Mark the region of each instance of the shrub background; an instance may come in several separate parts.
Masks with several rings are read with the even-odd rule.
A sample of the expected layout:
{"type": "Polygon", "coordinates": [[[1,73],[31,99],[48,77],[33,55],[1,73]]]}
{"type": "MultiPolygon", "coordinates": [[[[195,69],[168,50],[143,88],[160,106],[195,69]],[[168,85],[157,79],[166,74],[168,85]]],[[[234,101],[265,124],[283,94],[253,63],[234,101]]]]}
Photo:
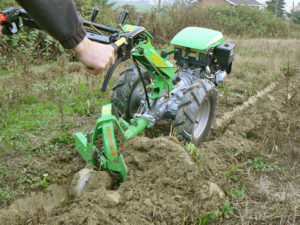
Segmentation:
{"type": "MultiPolygon", "coordinates": [[[[228,7],[202,8],[195,4],[189,5],[177,2],[172,7],[154,8],[147,12],[137,12],[134,6],[126,5],[121,7],[129,9],[129,16],[126,23],[135,24],[138,15],[142,16],[141,25],[145,27],[154,37],[154,44],[168,44],[173,37],[182,29],[188,26],[193,26],[204,27],[221,31],[225,35],[234,38],[300,38],[300,26],[281,18],[276,17],[273,13],[267,10],[260,10],[246,6],[228,7]]],[[[59,43],[44,32],[25,28],[19,34],[8,37],[3,35],[0,40],[0,52],[1,56],[0,67],[3,70],[10,70],[18,66],[16,58],[23,57],[27,59],[31,59],[33,64],[39,64],[43,61],[48,61],[55,60],[63,50],[59,43]]],[[[120,14],[121,8],[110,9],[101,7],[95,22],[104,24],[108,26],[117,27],[120,14]]],[[[88,19],[92,8],[96,2],[89,0],[74,0],[79,13],[83,18],[88,19]]],[[[0,1],[0,10],[8,8],[12,6],[17,6],[14,0],[0,1]]]]}

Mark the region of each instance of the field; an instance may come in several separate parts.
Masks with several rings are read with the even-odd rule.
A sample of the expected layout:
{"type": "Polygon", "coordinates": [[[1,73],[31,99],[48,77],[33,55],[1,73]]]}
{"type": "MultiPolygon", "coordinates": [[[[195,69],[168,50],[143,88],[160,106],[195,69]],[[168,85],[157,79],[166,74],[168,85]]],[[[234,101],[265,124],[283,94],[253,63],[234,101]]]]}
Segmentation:
{"type": "MultiPolygon", "coordinates": [[[[198,148],[191,144],[183,144],[178,142],[169,123],[162,122],[155,127],[119,146],[128,167],[129,172],[124,182],[119,185],[113,175],[103,171],[94,171],[87,187],[82,195],[75,197],[72,181],[77,172],[87,166],[75,150],[72,134],[77,131],[86,131],[90,130],[99,114],[100,106],[110,101],[112,86],[118,76],[110,84],[110,91],[102,94],[99,90],[104,77],[87,75],[78,63],[70,63],[64,54],[57,62],[41,66],[32,66],[20,61],[21,68],[12,72],[1,73],[0,80],[0,210],[0,224],[182,224],[300,224],[300,183],[299,179],[300,161],[300,122],[299,118],[300,110],[300,40],[258,39],[243,40],[231,39],[237,45],[233,71],[225,84],[218,89],[218,106],[215,120],[208,139],[198,148]]],[[[116,74],[128,66],[128,61],[116,74]]]]}

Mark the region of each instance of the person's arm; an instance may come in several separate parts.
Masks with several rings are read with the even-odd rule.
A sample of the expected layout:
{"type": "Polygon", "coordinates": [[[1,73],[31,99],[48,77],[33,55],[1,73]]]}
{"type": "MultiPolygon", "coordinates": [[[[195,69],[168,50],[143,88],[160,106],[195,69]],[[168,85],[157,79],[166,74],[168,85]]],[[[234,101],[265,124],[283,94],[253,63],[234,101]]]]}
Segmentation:
{"type": "Polygon", "coordinates": [[[39,25],[62,44],[64,48],[73,49],[80,61],[86,65],[88,71],[93,74],[97,74],[101,71],[108,68],[112,64],[114,63],[114,51],[111,46],[93,42],[86,38],[86,32],[78,15],[74,4],[72,0],[16,0],[30,15],[39,25]]]}

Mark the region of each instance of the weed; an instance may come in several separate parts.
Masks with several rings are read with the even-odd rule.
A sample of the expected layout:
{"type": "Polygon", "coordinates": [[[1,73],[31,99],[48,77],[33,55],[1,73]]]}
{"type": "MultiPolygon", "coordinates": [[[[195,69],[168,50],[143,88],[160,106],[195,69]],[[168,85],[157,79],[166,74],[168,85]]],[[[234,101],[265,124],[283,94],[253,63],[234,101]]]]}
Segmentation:
{"type": "Polygon", "coordinates": [[[243,153],[243,149],[241,148],[237,150],[234,154],[235,158],[236,157],[242,154],[243,153]]]}
{"type": "Polygon", "coordinates": [[[245,188],[245,184],[244,182],[241,188],[242,189],[231,189],[228,194],[228,195],[233,197],[237,199],[237,200],[241,200],[244,199],[245,195],[245,191],[246,187],[245,188]]]}
{"type": "Polygon", "coordinates": [[[228,105],[228,97],[230,94],[230,88],[228,88],[228,86],[226,82],[218,86],[218,89],[221,90],[221,93],[224,94],[226,105],[228,105]]]}
{"type": "Polygon", "coordinates": [[[60,145],[73,143],[74,141],[74,137],[72,133],[68,132],[60,132],[55,135],[56,136],[55,139],[56,144],[60,145]]]}
{"type": "Polygon", "coordinates": [[[279,170],[283,171],[285,169],[280,167],[279,166],[279,162],[277,161],[273,161],[275,162],[269,163],[265,162],[263,158],[258,156],[259,157],[255,157],[252,159],[248,159],[247,163],[253,166],[255,170],[269,171],[272,170],[279,170]]]}
{"type": "Polygon", "coordinates": [[[200,157],[198,153],[199,150],[197,146],[196,146],[192,143],[191,142],[187,142],[185,145],[185,148],[186,150],[196,163],[197,163],[198,167],[198,168],[202,168],[202,165],[200,157]]]}
{"type": "Polygon", "coordinates": [[[221,213],[224,217],[228,219],[229,218],[233,215],[234,209],[235,209],[233,205],[232,206],[230,202],[228,199],[224,201],[222,206],[220,207],[221,213]]]}
{"type": "Polygon", "coordinates": [[[285,83],[286,91],[285,95],[286,101],[286,105],[292,100],[293,100],[296,95],[297,95],[298,91],[299,90],[295,89],[289,90],[291,89],[290,85],[291,87],[290,81],[293,76],[295,76],[298,71],[298,70],[295,65],[291,64],[291,62],[289,61],[285,63],[284,62],[283,68],[282,66],[281,71],[285,78],[285,83]]]}
{"type": "Polygon", "coordinates": [[[188,142],[185,144],[185,148],[190,155],[197,153],[199,149],[198,148],[198,147],[193,144],[194,143],[188,142]]]}
{"type": "Polygon", "coordinates": [[[201,219],[198,217],[194,217],[193,222],[189,224],[191,224],[206,225],[212,223],[210,222],[214,222],[218,217],[224,217],[227,219],[228,219],[232,216],[235,209],[228,199],[224,201],[223,201],[221,206],[216,210],[214,210],[205,214],[205,215],[201,217],[201,219]]]}
{"type": "Polygon", "coordinates": [[[12,199],[13,201],[13,197],[11,193],[10,194],[10,189],[11,188],[7,187],[4,189],[5,188],[0,188],[0,205],[7,205],[12,199]]]}
{"type": "Polygon", "coordinates": [[[265,170],[270,168],[271,166],[270,164],[263,162],[265,161],[261,158],[263,157],[256,157],[252,159],[247,160],[249,161],[248,162],[251,166],[252,164],[254,168],[258,170],[265,170]]]}
{"type": "MultiPolygon", "coordinates": [[[[221,213],[219,210],[215,210],[213,211],[208,213],[204,215],[201,219],[201,223],[197,223],[200,225],[206,225],[210,223],[211,222],[215,221],[217,217],[218,217],[222,214],[221,213]]],[[[197,224],[196,222],[195,224],[197,224]]]]}
{"type": "Polygon", "coordinates": [[[275,152],[279,152],[279,148],[276,144],[274,148],[275,152]]]}
{"type": "Polygon", "coordinates": [[[240,178],[238,178],[238,174],[241,170],[236,167],[236,166],[232,164],[229,170],[224,171],[225,178],[235,181],[236,181],[240,178]]]}
{"type": "Polygon", "coordinates": [[[38,189],[47,188],[50,184],[55,182],[57,180],[53,177],[48,175],[48,173],[40,174],[38,172],[34,171],[28,172],[30,171],[24,170],[25,173],[23,173],[23,181],[26,183],[30,184],[31,188],[36,188],[38,189]]]}

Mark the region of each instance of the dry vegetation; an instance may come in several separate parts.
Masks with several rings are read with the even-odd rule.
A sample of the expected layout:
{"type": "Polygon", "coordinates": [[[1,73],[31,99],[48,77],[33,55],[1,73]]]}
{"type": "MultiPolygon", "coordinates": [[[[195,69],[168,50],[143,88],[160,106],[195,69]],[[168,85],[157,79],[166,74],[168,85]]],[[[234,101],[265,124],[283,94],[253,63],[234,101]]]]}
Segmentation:
{"type": "MultiPolygon", "coordinates": [[[[252,39],[250,40],[229,40],[237,44],[234,68],[226,85],[220,88],[218,110],[216,119],[221,121],[219,125],[214,125],[208,141],[199,149],[187,144],[186,148],[200,168],[200,176],[207,182],[212,182],[218,186],[225,195],[221,198],[198,203],[204,207],[194,211],[194,215],[186,214],[185,224],[213,223],[220,224],[296,224],[299,220],[299,159],[299,87],[300,42],[296,40],[276,40],[252,39]],[[231,118],[223,119],[224,114],[242,105],[258,92],[275,83],[268,94],[257,100],[253,105],[249,104],[243,111],[237,111],[231,118]]],[[[66,62],[67,58],[63,56],[56,63],[39,67],[29,66],[23,60],[21,69],[14,73],[4,74],[0,77],[1,85],[0,160],[0,201],[3,208],[14,200],[22,196],[27,196],[34,191],[46,188],[53,183],[61,184],[67,182],[84,164],[80,157],[74,150],[72,132],[80,130],[86,131],[92,127],[100,107],[110,99],[110,92],[105,94],[98,92],[103,76],[95,77],[84,73],[80,65],[66,62]]],[[[154,130],[149,136],[169,135],[168,127],[162,126],[154,130]],[[165,133],[158,130],[166,130],[165,133]]],[[[46,223],[51,217],[51,212],[47,212],[47,216],[35,224],[46,223]]],[[[23,224],[22,215],[20,220],[8,223],[23,224]]],[[[64,207],[68,207],[74,201],[70,199],[64,207]]],[[[26,214],[27,221],[31,216],[26,214]]],[[[1,210],[6,213],[5,208],[1,210]]]]}
{"type": "MultiPolygon", "coordinates": [[[[282,18],[278,18],[270,12],[266,10],[259,10],[252,7],[243,6],[231,7],[202,8],[197,4],[187,4],[178,2],[171,7],[166,7],[159,9],[154,9],[144,12],[137,12],[135,7],[128,5],[122,6],[130,11],[126,23],[135,24],[138,15],[142,16],[141,25],[145,27],[153,36],[154,43],[163,45],[168,44],[173,37],[182,29],[188,26],[193,26],[204,27],[221,31],[224,35],[238,39],[261,38],[300,38],[300,25],[296,25],[292,23],[288,23],[282,18]]],[[[62,48],[58,43],[41,31],[27,29],[26,32],[22,32],[12,37],[2,37],[0,41],[0,67],[4,70],[13,70],[19,66],[19,61],[15,59],[18,58],[20,53],[28,58],[33,58],[31,63],[38,64],[43,60],[54,61],[62,52],[62,48]]],[[[95,22],[114,27],[118,27],[121,8],[113,9],[101,8],[99,15],[96,19],[95,22]]],[[[92,1],[88,0],[75,0],[79,13],[83,18],[88,19],[92,8],[92,1]]],[[[12,0],[0,2],[0,9],[4,9],[17,4],[12,0]]]]}

